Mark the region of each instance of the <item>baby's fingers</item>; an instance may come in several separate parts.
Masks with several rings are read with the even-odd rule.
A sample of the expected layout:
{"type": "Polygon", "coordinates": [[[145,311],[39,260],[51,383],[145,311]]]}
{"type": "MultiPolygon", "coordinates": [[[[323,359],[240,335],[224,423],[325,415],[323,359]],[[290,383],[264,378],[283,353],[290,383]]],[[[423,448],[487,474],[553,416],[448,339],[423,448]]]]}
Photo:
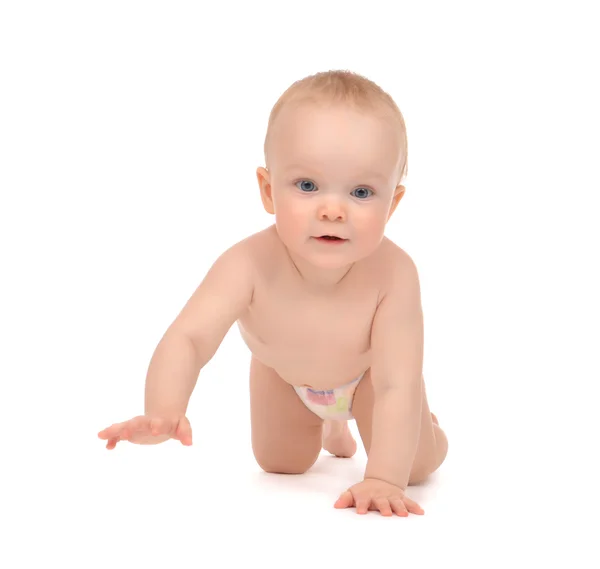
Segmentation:
{"type": "Polygon", "coordinates": [[[390,503],[393,510],[398,516],[405,517],[409,515],[404,502],[402,498],[396,497],[398,498],[391,498],[390,503]]]}
{"type": "Polygon", "coordinates": [[[188,446],[192,445],[192,430],[189,421],[186,417],[182,417],[179,421],[176,430],[175,437],[184,445],[188,446]]]}
{"type": "Polygon", "coordinates": [[[335,508],[342,509],[352,507],[354,504],[354,499],[352,493],[349,491],[344,491],[340,496],[334,505],[335,508]]]}
{"type": "Polygon", "coordinates": [[[142,416],[138,416],[131,420],[119,423],[116,423],[98,433],[99,438],[108,441],[107,448],[114,448],[116,444],[119,440],[128,440],[134,435],[132,434],[148,428],[145,426],[146,418],[142,416]]]}
{"type": "Polygon", "coordinates": [[[373,503],[383,516],[392,516],[392,508],[390,505],[390,501],[385,496],[380,498],[374,498],[373,503]]]}
{"type": "Polygon", "coordinates": [[[115,448],[120,439],[119,435],[121,431],[123,423],[117,423],[119,424],[114,424],[98,433],[98,437],[103,440],[107,440],[106,449],[111,450],[115,448]]]}
{"type": "Polygon", "coordinates": [[[405,506],[407,511],[411,513],[419,515],[423,515],[424,514],[424,510],[415,502],[409,498],[405,496],[403,498],[404,507],[405,506]]]}
{"type": "Polygon", "coordinates": [[[149,424],[150,422],[148,417],[141,415],[143,416],[138,416],[126,422],[121,424],[121,431],[116,435],[122,440],[132,440],[136,434],[147,434],[149,431],[149,424]]]}
{"type": "Polygon", "coordinates": [[[125,423],[116,423],[106,428],[98,433],[98,437],[101,439],[106,440],[116,437],[122,432],[122,428],[125,423]]]}

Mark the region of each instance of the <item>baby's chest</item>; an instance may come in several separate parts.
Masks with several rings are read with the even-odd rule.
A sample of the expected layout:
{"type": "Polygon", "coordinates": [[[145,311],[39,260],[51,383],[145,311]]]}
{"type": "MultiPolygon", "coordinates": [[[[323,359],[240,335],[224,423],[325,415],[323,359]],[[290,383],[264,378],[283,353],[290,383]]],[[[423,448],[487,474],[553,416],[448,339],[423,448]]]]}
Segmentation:
{"type": "Polygon", "coordinates": [[[364,295],[360,298],[314,298],[272,293],[255,295],[255,301],[249,312],[251,326],[258,337],[271,347],[286,350],[297,348],[317,354],[324,352],[344,353],[349,352],[356,354],[367,351],[370,343],[370,333],[377,302],[377,295],[364,295]]]}

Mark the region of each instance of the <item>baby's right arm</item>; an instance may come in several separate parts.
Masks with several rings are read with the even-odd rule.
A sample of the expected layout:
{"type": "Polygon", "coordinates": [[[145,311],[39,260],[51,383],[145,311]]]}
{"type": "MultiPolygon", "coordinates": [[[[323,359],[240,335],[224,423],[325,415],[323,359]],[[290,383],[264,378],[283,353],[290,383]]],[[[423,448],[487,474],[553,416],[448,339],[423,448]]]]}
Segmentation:
{"type": "Polygon", "coordinates": [[[246,241],[242,241],[225,251],[214,263],[199,286],[165,333],[150,362],[146,382],[145,414],[152,415],[183,416],[185,412],[200,371],[213,357],[227,332],[249,305],[252,297],[254,285],[252,257],[248,254],[246,241]]]}
{"type": "MultiPolygon", "coordinates": [[[[227,249],[213,264],[200,284],[163,336],[152,356],[147,373],[145,389],[145,420],[138,417],[124,423],[116,424],[99,433],[99,437],[109,441],[106,448],[114,448],[124,430],[138,432],[126,432],[126,439],[141,444],[154,444],[167,440],[179,432],[177,426],[179,420],[185,417],[187,407],[201,369],[211,360],[227,332],[250,304],[254,288],[254,267],[248,242],[244,240],[227,249]],[[153,435],[150,429],[149,418],[163,419],[162,424],[172,425],[175,432],[169,432],[153,435]]],[[[189,436],[191,442],[191,430],[189,436]]]]}

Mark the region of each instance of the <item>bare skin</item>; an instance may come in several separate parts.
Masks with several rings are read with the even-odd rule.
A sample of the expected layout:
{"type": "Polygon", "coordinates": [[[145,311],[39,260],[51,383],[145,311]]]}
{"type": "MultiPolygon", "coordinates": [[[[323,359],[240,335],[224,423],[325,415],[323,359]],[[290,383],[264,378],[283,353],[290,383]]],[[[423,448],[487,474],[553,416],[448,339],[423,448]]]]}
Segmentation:
{"type": "Polygon", "coordinates": [[[429,408],[422,375],[423,329],[418,280],[412,261],[402,249],[383,236],[384,227],[404,193],[404,187],[396,184],[398,150],[388,122],[347,109],[296,109],[280,113],[280,132],[274,130],[274,173],[259,167],[257,175],[266,212],[276,215],[276,223],[234,245],[219,257],[157,346],[147,373],[145,415],[109,427],[98,433],[111,450],[122,440],[140,444],[156,444],[173,438],[188,446],[192,441],[191,427],[185,413],[200,370],[210,361],[230,327],[235,323],[251,353],[250,382],[252,445],[257,462],[268,473],[301,474],[313,466],[322,448],[338,457],[352,457],[357,450],[347,422],[325,421],[307,408],[293,388],[298,385],[326,391],[349,383],[365,373],[354,392],[352,412],[369,459],[363,480],[344,491],[335,504],[336,508],[355,507],[358,514],[377,509],[383,516],[423,514],[422,508],[405,494],[406,486],[423,481],[443,463],[449,446],[445,435],[429,408]],[[316,184],[303,174],[309,167],[294,171],[288,162],[304,159],[310,150],[313,162],[324,160],[315,172],[316,184]],[[342,238],[336,245],[317,238],[323,235],[336,235],[342,238]],[[371,177],[375,193],[367,194],[367,186],[355,184],[371,177]],[[358,164],[362,169],[348,172],[358,164]]]}
{"type": "MultiPolygon", "coordinates": [[[[356,391],[353,411],[367,455],[370,449],[373,397],[370,374],[371,354],[369,333],[379,296],[386,285],[386,273],[400,249],[385,237],[376,254],[353,267],[347,276],[344,287],[336,290],[334,294],[306,292],[277,235],[275,227],[271,227],[253,236],[252,247],[257,268],[253,303],[237,323],[242,336],[253,355],[251,391],[256,400],[255,413],[252,419],[252,430],[266,433],[272,430],[269,415],[271,409],[281,409],[284,415],[292,408],[298,408],[299,417],[292,422],[290,437],[295,437],[304,426],[309,433],[306,454],[294,452],[294,467],[267,460],[271,471],[304,472],[313,465],[321,448],[338,457],[352,457],[358,448],[347,422],[321,420],[306,408],[290,386],[307,385],[316,389],[331,389],[347,383],[367,370],[356,391]],[[282,384],[282,392],[274,391],[275,382],[282,384]],[[318,315],[319,327],[312,325],[318,315]]],[[[421,437],[409,484],[420,482],[440,466],[447,452],[447,440],[435,417],[429,410],[426,394],[423,390],[421,437]]],[[[253,439],[256,453],[261,455],[277,453],[270,438],[257,436],[253,439]]],[[[278,437],[285,437],[284,424],[281,417],[277,419],[278,437]]],[[[281,443],[285,448],[298,447],[281,443]]]]}
{"type": "MultiPolygon", "coordinates": [[[[308,385],[317,389],[330,389],[347,383],[367,369],[354,394],[353,412],[367,455],[371,446],[374,400],[374,394],[370,373],[372,354],[370,347],[370,331],[379,298],[386,285],[386,274],[399,251],[396,245],[385,238],[375,255],[354,265],[341,288],[319,293],[305,289],[277,236],[276,228],[272,226],[246,239],[239,250],[255,267],[252,300],[237,321],[241,335],[252,353],[250,380],[252,446],[258,463],[267,473],[298,474],[305,472],[315,463],[322,448],[339,457],[352,457],[358,448],[346,422],[322,420],[305,406],[293,389],[292,385],[308,385]]],[[[185,416],[187,397],[179,408],[164,412],[156,398],[147,408],[146,415],[113,425],[98,434],[107,441],[107,448],[113,449],[120,440],[149,445],[172,438],[186,445],[191,445],[191,428],[185,416]]],[[[426,395],[423,389],[421,431],[414,463],[411,468],[409,484],[420,482],[441,465],[447,452],[447,440],[435,417],[429,410],[426,395]]],[[[382,515],[404,515],[410,510],[383,504],[382,515]]],[[[184,335],[183,316],[165,337],[175,340],[177,331],[184,335]]],[[[376,506],[357,507],[357,511],[362,514],[376,506]]],[[[202,366],[212,357],[210,353],[201,358],[202,366]]],[[[423,513],[416,503],[412,513],[423,513]]],[[[185,391],[191,393],[193,385],[185,391]]]]}
{"type": "Polygon", "coordinates": [[[347,421],[337,421],[325,420],[323,428],[323,440],[322,445],[324,449],[333,455],[340,458],[350,458],[357,452],[357,444],[349,428],[347,421]]]}

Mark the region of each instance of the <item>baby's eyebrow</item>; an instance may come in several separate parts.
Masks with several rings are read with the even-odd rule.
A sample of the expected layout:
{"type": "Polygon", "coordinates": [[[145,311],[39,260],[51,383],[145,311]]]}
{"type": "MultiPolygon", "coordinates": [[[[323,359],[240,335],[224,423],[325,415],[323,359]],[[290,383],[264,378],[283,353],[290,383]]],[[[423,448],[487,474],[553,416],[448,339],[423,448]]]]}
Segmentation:
{"type": "MultiPolygon", "coordinates": [[[[363,170],[359,175],[355,176],[358,179],[372,179],[376,178],[384,182],[388,182],[385,176],[379,172],[371,170],[363,170]]],[[[310,170],[320,174],[314,167],[304,166],[297,164],[288,165],[285,169],[285,171],[299,170],[303,170],[305,171],[310,170]]]]}

